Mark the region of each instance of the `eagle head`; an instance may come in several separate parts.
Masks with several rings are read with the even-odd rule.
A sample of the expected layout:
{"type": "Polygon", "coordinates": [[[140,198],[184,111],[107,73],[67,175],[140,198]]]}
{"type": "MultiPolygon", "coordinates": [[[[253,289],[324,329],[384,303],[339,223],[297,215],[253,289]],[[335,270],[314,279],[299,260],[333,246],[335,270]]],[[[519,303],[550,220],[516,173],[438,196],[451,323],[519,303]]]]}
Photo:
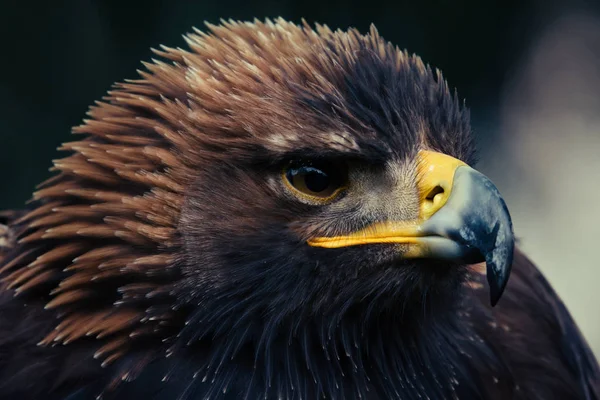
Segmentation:
{"type": "Polygon", "coordinates": [[[274,326],[293,320],[298,324],[321,318],[337,324],[348,313],[366,318],[400,306],[408,322],[430,305],[445,306],[460,298],[459,286],[468,276],[467,264],[487,260],[492,302],[496,302],[508,278],[513,244],[511,223],[504,203],[490,180],[467,166],[475,161],[467,110],[449,90],[440,73],[381,39],[373,28],[366,37],[354,31],[333,33],[323,26],[315,31],[281,22],[274,24],[215,26],[215,37],[190,37],[191,47],[202,56],[202,66],[188,71],[186,78],[197,91],[185,98],[191,125],[207,143],[190,146],[184,152],[195,152],[204,159],[196,165],[182,206],[178,229],[182,239],[182,280],[180,297],[202,307],[196,312],[203,329],[239,324],[244,317],[253,320],[259,315],[274,326]],[[198,123],[207,120],[215,125],[210,132],[198,123]]]}
{"type": "MultiPolygon", "coordinates": [[[[368,354],[386,354],[398,346],[420,348],[450,315],[473,271],[469,265],[485,261],[492,303],[497,301],[508,279],[513,251],[512,227],[507,209],[494,184],[474,169],[475,155],[468,111],[437,71],[382,39],[373,27],[368,35],[293,24],[281,20],[249,23],[228,22],[187,36],[188,50],[166,48],[155,51],[163,60],[147,64],[139,79],[118,84],[106,99],[90,109],[90,119],[74,130],[83,137],[61,147],[72,154],[54,163],[58,174],[42,185],[32,201],[32,210],[18,221],[20,254],[2,268],[5,280],[18,294],[43,302],[58,317],[54,331],[44,333],[41,345],[91,340],[106,365],[121,361],[128,380],[134,375],[128,356],[139,353],[138,364],[173,355],[194,364],[194,377],[222,376],[233,368],[254,369],[267,388],[288,388],[282,381],[301,382],[306,370],[323,378],[323,383],[342,382],[351,371],[390,370],[412,359],[410,355],[367,367],[368,354]],[[385,337],[403,338],[404,343],[382,344],[385,337]]],[[[369,381],[367,372],[355,378],[369,381]]]]}

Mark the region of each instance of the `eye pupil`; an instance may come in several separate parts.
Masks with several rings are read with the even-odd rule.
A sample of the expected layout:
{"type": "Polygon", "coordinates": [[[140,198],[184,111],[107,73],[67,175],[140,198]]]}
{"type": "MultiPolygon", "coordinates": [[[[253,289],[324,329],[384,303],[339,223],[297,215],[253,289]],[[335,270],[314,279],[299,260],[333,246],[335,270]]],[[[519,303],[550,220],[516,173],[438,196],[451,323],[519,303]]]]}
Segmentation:
{"type": "Polygon", "coordinates": [[[300,198],[312,202],[323,203],[333,200],[341,191],[344,187],[346,182],[347,176],[346,170],[343,165],[328,162],[309,160],[300,160],[291,162],[283,172],[283,177],[291,191],[300,198]]]}
{"type": "Polygon", "coordinates": [[[325,172],[311,168],[305,173],[304,179],[306,188],[313,192],[318,193],[322,192],[328,188],[330,184],[330,178],[325,172]]]}

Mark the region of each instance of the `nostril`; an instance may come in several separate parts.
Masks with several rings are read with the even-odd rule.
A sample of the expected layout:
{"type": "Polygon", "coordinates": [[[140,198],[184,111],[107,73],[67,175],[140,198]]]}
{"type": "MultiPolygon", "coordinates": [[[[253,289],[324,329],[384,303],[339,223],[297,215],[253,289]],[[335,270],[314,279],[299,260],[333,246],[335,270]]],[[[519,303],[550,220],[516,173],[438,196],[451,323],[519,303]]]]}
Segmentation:
{"type": "Polygon", "coordinates": [[[438,185],[431,189],[429,193],[427,194],[426,199],[426,200],[430,201],[433,201],[436,195],[445,193],[444,192],[444,189],[440,186],[438,185]]]}

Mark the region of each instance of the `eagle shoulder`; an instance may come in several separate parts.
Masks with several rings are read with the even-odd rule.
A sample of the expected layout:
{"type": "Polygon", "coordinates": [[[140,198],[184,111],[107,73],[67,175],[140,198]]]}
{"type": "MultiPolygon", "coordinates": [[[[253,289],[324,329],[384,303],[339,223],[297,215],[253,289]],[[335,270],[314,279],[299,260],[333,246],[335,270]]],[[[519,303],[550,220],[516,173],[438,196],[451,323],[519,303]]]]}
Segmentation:
{"type": "MultiPolygon", "coordinates": [[[[485,278],[477,276],[475,284],[470,284],[472,297],[467,299],[467,303],[471,302],[469,318],[476,331],[487,344],[493,347],[497,358],[507,366],[512,376],[508,379],[514,387],[517,398],[538,399],[582,399],[591,400],[600,399],[600,370],[593,353],[564,304],[540,271],[520,250],[515,249],[511,278],[502,299],[494,309],[489,304],[486,286],[477,284],[477,280],[485,278]]],[[[495,377],[489,383],[489,390],[492,394],[502,382],[502,377],[495,377]]]]}

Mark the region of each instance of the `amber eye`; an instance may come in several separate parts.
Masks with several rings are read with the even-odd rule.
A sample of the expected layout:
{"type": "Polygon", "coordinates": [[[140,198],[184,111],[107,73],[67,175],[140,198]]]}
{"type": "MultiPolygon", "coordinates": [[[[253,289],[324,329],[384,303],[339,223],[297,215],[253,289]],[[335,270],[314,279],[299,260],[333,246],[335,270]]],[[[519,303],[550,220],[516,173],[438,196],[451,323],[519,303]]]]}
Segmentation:
{"type": "Polygon", "coordinates": [[[301,196],[303,199],[320,203],[331,201],[345,188],[345,171],[338,165],[331,163],[311,161],[296,161],[290,163],[284,171],[284,178],[288,187],[297,195],[301,196]]]}

